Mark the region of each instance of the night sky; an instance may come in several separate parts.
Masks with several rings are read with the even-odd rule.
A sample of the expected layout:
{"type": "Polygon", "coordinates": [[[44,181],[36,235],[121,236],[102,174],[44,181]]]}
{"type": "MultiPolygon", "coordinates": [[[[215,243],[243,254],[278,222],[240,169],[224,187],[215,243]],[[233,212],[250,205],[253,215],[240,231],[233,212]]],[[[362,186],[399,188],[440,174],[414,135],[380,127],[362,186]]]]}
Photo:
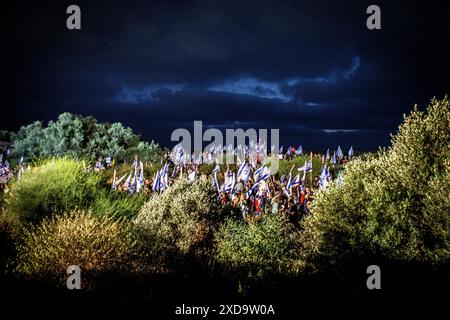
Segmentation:
{"type": "Polygon", "coordinates": [[[425,1],[421,4],[395,1],[264,1],[129,1],[58,1],[54,4],[39,1],[2,5],[1,31],[2,35],[2,129],[14,130],[35,120],[49,121],[64,111],[96,117],[99,121],[122,122],[149,140],[153,139],[169,147],[171,132],[177,128],[193,128],[193,120],[202,120],[205,128],[280,128],[280,145],[302,145],[305,150],[323,150],[341,145],[345,151],[352,144],[356,150],[373,150],[389,144],[389,134],[395,132],[405,113],[410,111],[416,102],[423,109],[433,96],[441,98],[449,91],[449,74],[450,6],[444,2],[425,1]],[[82,14],[82,31],[69,31],[66,27],[66,7],[71,4],[80,5],[82,14]],[[382,30],[366,29],[366,9],[371,3],[381,6],[382,30]]]}

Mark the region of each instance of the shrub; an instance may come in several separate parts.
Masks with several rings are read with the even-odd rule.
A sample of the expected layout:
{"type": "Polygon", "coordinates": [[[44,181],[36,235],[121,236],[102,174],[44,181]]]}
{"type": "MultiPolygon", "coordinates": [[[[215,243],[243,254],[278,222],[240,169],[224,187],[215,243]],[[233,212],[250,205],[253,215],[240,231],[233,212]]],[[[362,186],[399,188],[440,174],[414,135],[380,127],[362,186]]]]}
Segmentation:
{"type": "Polygon", "coordinates": [[[23,241],[17,248],[17,258],[16,271],[26,279],[37,280],[51,280],[63,284],[67,277],[66,270],[69,265],[79,265],[82,271],[84,284],[86,279],[92,279],[93,276],[115,272],[126,272],[133,271],[137,266],[138,250],[138,244],[132,232],[132,224],[121,220],[114,220],[106,216],[95,217],[88,212],[78,211],[74,211],[57,216],[45,218],[38,226],[24,230],[23,241]]]}
{"type": "Polygon", "coordinates": [[[24,221],[36,222],[54,212],[59,213],[71,210],[77,208],[86,208],[90,206],[96,198],[99,190],[100,183],[100,179],[98,175],[86,172],[84,162],[80,160],[75,160],[67,158],[58,158],[45,161],[40,165],[33,168],[31,172],[25,172],[21,180],[16,181],[12,184],[7,207],[9,211],[24,221]]]}
{"type": "Polygon", "coordinates": [[[379,151],[376,155],[353,161],[346,166],[341,183],[332,183],[328,189],[317,196],[312,210],[313,214],[305,219],[302,224],[304,230],[300,237],[302,259],[311,265],[316,266],[338,265],[348,258],[354,260],[360,257],[376,257],[398,262],[439,263],[447,261],[450,257],[450,206],[449,202],[450,180],[450,100],[446,98],[442,100],[432,100],[427,112],[421,112],[416,109],[406,117],[397,134],[392,140],[393,145],[389,149],[379,151]]]}
{"type": "Polygon", "coordinates": [[[213,242],[213,235],[225,215],[226,211],[218,201],[217,195],[210,182],[198,181],[191,183],[184,179],[178,181],[163,193],[159,195],[153,195],[147,203],[142,207],[140,212],[134,221],[141,234],[153,245],[155,249],[163,254],[180,253],[184,255],[193,254],[199,256],[206,254],[211,250],[213,242]]]}
{"type": "Polygon", "coordinates": [[[117,218],[124,218],[133,219],[139,212],[144,203],[148,200],[148,196],[144,194],[135,194],[131,196],[124,192],[112,192],[104,190],[102,192],[98,192],[98,194],[91,207],[92,211],[97,215],[106,215],[117,218]]]}
{"type": "Polygon", "coordinates": [[[274,274],[286,274],[293,270],[292,262],[294,261],[296,235],[286,218],[280,215],[269,215],[256,222],[247,222],[228,219],[216,236],[217,244],[217,261],[226,267],[231,272],[233,268],[239,273],[244,273],[248,276],[253,277],[260,278],[274,274]]]}
{"type": "Polygon", "coordinates": [[[0,278],[5,275],[5,273],[7,270],[7,265],[8,261],[14,257],[15,253],[15,247],[17,239],[20,237],[21,227],[20,223],[15,219],[1,210],[0,215],[0,278]]]}

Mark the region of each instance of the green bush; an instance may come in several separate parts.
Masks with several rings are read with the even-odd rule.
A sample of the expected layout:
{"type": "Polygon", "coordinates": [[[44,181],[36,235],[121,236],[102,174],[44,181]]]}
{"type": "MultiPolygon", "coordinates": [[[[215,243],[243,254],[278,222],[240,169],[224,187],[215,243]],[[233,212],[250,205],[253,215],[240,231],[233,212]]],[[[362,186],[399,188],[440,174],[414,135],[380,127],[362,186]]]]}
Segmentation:
{"type": "Polygon", "coordinates": [[[159,195],[153,195],[147,203],[142,207],[140,212],[134,221],[139,231],[156,250],[163,254],[179,253],[183,255],[193,254],[199,257],[209,253],[213,245],[213,235],[226,213],[226,209],[219,203],[216,192],[209,181],[198,181],[191,183],[184,179],[178,181],[163,193],[159,195]]]}
{"type": "Polygon", "coordinates": [[[302,224],[303,231],[300,238],[302,262],[316,267],[338,265],[347,259],[375,257],[397,262],[440,263],[447,261],[450,257],[450,130],[450,100],[446,98],[442,100],[433,99],[426,112],[421,112],[416,109],[406,117],[397,134],[392,140],[392,147],[362,159],[356,159],[346,166],[341,183],[335,182],[324,192],[319,193],[314,203],[311,216],[307,217],[302,224]]]}
{"type": "Polygon", "coordinates": [[[39,280],[50,280],[63,285],[67,276],[66,269],[71,265],[78,265],[82,269],[83,283],[89,285],[89,279],[96,276],[111,273],[120,273],[132,272],[139,267],[139,245],[132,231],[132,224],[122,220],[114,220],[106,216],[95,217],[88,212],[78,211],[68,213],[43,219],[38,226],[25,229],[22,242],[17,248],[16,270],[24,279],[39,280]]]}
{"type": "Polygon", "coordinates": [[[13,215],[26,222],[37,222],[41,219],[52,214],[65,212],[75,209],[91,209],[95,214],[131,218],[135,217],[148,197],[143,194],[130,196],[125,193],[111,192],[110,187],[103,184],[101,176],[97,173],[86,172],[86,163],[82,160],[76,160],[68,158],[57,158],[44,161],[29,172],[26,171],[21,180],[16,181],[12,184],[10,194],[8,195],[6,208],[13,215]]]}
{"type": "Polygon", "coordinates": [[[144,194],[135,194],[131,196],[124,192],[118,192],[103,190],[104,191],[98,192],[97,196],[93,203],[90,207],[96,215],[107,215],[112,217],[121,218],[126,218],[133,219],[139,213],[140,209],[148,199],[148,196],[144,194]]]}
{"type": "Polygon", "coordinates": [[[227,268],[231,271],[236,271],[250,277],[261,278],[275,274],[286,274],[294,270],[295,266],[293,265],[295,252],[297,235],[283,215],[269,215],[262,217],[260,221],[250,223],[228,219],[216,236],[217,246],[217,261],[227,268]]]}
{"type": "Polygon", "coordinates": [[[88,208],[95,200],[100,189],[100,177],[96,174],[88,173],[85,169],[86,164],[80,160],[75,160],[67,158],[56,158],[45,161],[40,165],[34,168],[29,172],[26,170],[21,179],[12,183],[10,193],[7,200],[8,202],[7,209],[14,215],[24,221],[35,222],[53,213],[59,213],[71,210],[77,208],[88,208]]]}
{"type": "Polygon", "coordinates": [[[161,151],[159,146],[152,141],[149,143],[140,141],[140,137],[133,132],[130,128],[124,126],[120,123],[99,123],[92,117],[84,117],[65,112],[59,115],[57,121],[50,121],[46,127],[40,120],[25,126],[22,126],[17,133],[8,133],[14,144],[13,154],[17,158],[24,156],[25,160],[40,158],[68,156],[75,157],[88,157],[93,160],[100,156],[107,157],[112,157],[118,160],[130,159],[137,153],[141,158],[155,162],[161,161],[161,151]]]}

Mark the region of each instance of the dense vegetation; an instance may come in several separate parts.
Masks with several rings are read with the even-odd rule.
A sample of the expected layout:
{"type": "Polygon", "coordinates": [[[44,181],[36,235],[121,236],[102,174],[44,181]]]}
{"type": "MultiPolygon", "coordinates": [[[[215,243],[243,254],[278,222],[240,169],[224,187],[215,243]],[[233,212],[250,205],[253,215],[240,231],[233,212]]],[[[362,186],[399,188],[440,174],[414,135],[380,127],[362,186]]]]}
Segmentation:
{"type": "MultiPolygon", "coordinates": [[[[441,100],[433,100],[426,112],[415,110],[406,117],[390,147],[375,154],[353,160],[345,166],[341,180],[335,181],[315,199],[311,214],[302,219],[299,229],[292,226],[285,217],[278,215],[263,216],[259,221],[243,222],[238,213],[221,205],[210,182],[180,180],[162,194],[136,196],[118,195],[104,186],[105,178],[93,172],[86,172],[84,161],[67,158],[53,158],[40,163],[11,185],[11,190],[5,199],[0,232],[2,240],[2,267],[18,278],[49,279],[60,285],[67,264],[80,264],[92,275],[123,271],[122,265],[141,282],[143,275],[162,275],[168,272],[185,276],[196,273],[199,269],[212,271],[208,274],[242,281],[289,275],[291,279],[346,268],[349,262],[388,261],[392,263],[421,263],[438,267],[450,263],[450,102],[447,98],[441,100]]],[[[32,133],[53,132],[68,119],[77,122],[82,129],[85,124],[82,119],[67,114],[44,130],[38,122],[25,128],[14,138],[18,146],[30,156],[55,155],[59,152],[49,152],[30,141],[32,133]]],[[[80,147],[84,152],[95,144],[81,138],[56,149],[66,154],[80,147]]],[[[292,164],[288,162],[281,165],[283,172],[290,169],[292,164]]],[[[77,136],[79,130],[71,131],[70,136],[77,136]]],[[[306,157],[297,160],[302,165],[306,157]]]]}
{"type": "Polygon", "coordinates": [[[113,193],[102,185],[102,180],[99,174],[86,171],[87,163],[82,160],[76,160],[68,158],[55,158],[44,161],[29,172],[25,171],[22,178],[12,183],[7,198],[7,207],[9,213],[24,222],[37,222],[50,215],[61,214],[76,209],[92,209],[94,214],[127,217],[135,216],[146,199],[144,195],[129,197],[124,194],[113,193]]]}
{"type": "Polygon", "coordinates": [[[158,161],[160,156],[160,150],[158,145],[153,142],[149,143],[140,140],[139,136],[133,133],[132,129],[125,127],[120,123],[99,123],[92,117],[84,117],[67,113],[62,113],[56,121],[50,121],[46,127],[41,121],[36,121],[28,125],[21,127],[17,133],[11,133],[3,132],[2,134],[8,142],[10,139],[14,146],[13,152],[18,157],[24,156],[26,160],[30,159],[54,157],[55,156],[68,156],[82,158],[96,159],[99,157],[111,157],[119,161],[133,157],[136,153],[142,158],[151,161],[158,161]]]}
{"type": "Polygon", "coordinates": [[[303,221],[304,230],[301,235],[302,253],[303,258],[318,268],[341,263],[346,260],[365,256],[383,258],[391,261],[441,263],[448,261],[450,257],[450,178],[450,106],[449,99],[441,100],[433,100],[426,113],[415,110],[408,116],[400,127],[398,133],[392,140],[392,146],[366,158],[354,160],[346,166],[342,183],[334,183],[324,192],[319,195],[314,203],[313,214],[303,221]]]}

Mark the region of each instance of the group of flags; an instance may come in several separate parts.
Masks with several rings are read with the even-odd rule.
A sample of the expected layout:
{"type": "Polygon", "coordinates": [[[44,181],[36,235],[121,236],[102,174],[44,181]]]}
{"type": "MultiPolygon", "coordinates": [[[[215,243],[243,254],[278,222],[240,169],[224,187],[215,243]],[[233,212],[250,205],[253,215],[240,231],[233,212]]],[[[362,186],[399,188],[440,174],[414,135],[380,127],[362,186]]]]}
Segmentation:
{"type": "Polygon", "coordinates": [[[129,194],[139,193],[143,189],[144,185],[144,167],[142,161],[139,161],[139,165],[137,159],[135,159],[133,163],[129,174],[125,174],[121,177],[113,182],[112,189],[116,190],[122,181],[127,177],[125,181],[124,186],[128,191],[129,194]]]}
{"type": "MultiPolygon", "coordinates": [[[[267,150],[265,142],[257,143],[250,141],[249,145],[242,146],[240,143],[236,148],[231,144],[227,146],[225,145],[213,145],[209,147],[207,151],[196,154],[195,152],[191,153],[184,149],[181,144],[177,144],[172,150],[170,154],[170,160],[177,165],[184,165],[188,163],[192,163],[199,165],[204,163],[209,164],[217,163],[219,159],[225,156],[232,156],[237,158],[238,164],[247,161],[255,165],[259,162],[264,162],[267,157],[267,150]]],[[[274,149],[274,146],[272,146],[272,153],[274,149]]]]}
{"type": "MultiPolygon", "coordinates": [[[[260,186],[264,184],[270,177],[270,169],[264,164],[257,168],[251,164],[246,161],[244,161],[240,166],[236,173],[229,169],[228,168],[224,174],[224,180],[223,184],[219,187],[217,175],[220,171],[219,165],[216,165],[212,172],[213,185],[218,193],[223,192],[230,192],[233,198],[236,194],[236,184],[240,182],[245,184],[253,175],[254,184],[246,193],[247,198],[260,186]]],[[[262,193],[258,193],[259,196],[262,193]]]]}
{"type": "MultiPolygon", "coordinates": [[[[215,161],[217,157],[225,153],[238,156],[238,162],[240,165],[236,173],[228,168],[223,175],[223,182],[220,186],[216,175],[220,172],[220,167],[217,163],[212,172],[212,183],[217,192],[231,192],[233,197],[237,191],[235,187],[238,182],[246,183],[252,177],[255,184],[246,192],[247,198],[256,191],[257,196],[263,193],[258,189],[267,190],[266,183],[270,176],[270,170],[266,164],[262,164],[258,167],[257,163],[252,158],[248,156],[251,152],[258,154],[265,148],[265,144],[259,144],[251,141],[249,146],[238,146],[234,149],[232,145],[226,146],[211,146],[208,154],[201,154],[197,155],[186,152],[180,144],[176,145],[172,150],[170,156],[175,166],[183,167],[192,160],[195,164],[199,165],[206,162],[215,161]],[[239,154],[243,154],[243,161],[240,162],[239,154]]],[[[129,174],[125,174],[113,183],[113,189],[117,189],[120,183],[125,180],[124,185],[130,194],[137,193],[141,190],[144,185],[144,173],[142,160],[138,163],[136,159],[129,174]]],[[[290,195],[292,188],[299,186],[303,187],[305,182],[307,173],[312,172],[313,168],[312,157],[311,160],[306,160],[304,164],[296,169],[300,172],[293,177],[291,168],[288,179],[284,181],[285,193],[290,195]]],[[[162,192],[169,187],[169,165],[167,162],[160,170],[155,173],[152,188],[152,192],[162,192]]],[[[329,166],[325,166],[325,160],[319,177],[319,184],[321,188],[326,188],[331,180],[331,174],[329,166]]],[[[323,159],[336,165],[344,156],[342,149],[339,145],[337,150],[333,152],[333,157],[330,156],[330,149],[327,150],[323,159]]],[[[287,154],[303,155],[303,149],[301,145],[297,148],[290,146],[287,150],[287,154]]],[[[188,175],[188,179],[192,181],[196,180],[197,171],[193,170],[188,175]]],[[[348,152],[349,159],[354,156],[353,145],[348,152]]],[[[172,175],[176,174],[176,168],[174,168],[172,175]]],[[[283,153],[283,146],[278,152],[283,153]]]]}

